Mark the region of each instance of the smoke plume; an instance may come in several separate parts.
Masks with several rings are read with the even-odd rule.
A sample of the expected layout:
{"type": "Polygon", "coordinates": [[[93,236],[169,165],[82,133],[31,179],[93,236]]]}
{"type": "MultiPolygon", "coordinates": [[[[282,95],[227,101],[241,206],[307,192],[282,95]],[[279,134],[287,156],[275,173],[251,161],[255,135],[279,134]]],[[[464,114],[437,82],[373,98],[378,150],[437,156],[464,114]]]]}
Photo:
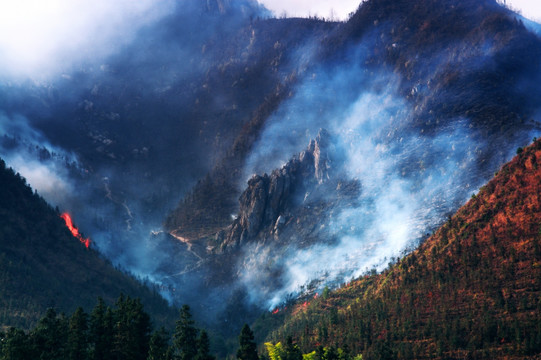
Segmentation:
{"type": "MultiPolygon", "coordinates": [[[[515,147],[507,142],[500,145],[501,154],[491,154],[488,146],[491,142],[479,134],[468,117],[449,118],[437,126],[437,131],[425,132],[413,125],[420,114],[415,106],[403,96],[400,77],[391,72],[377,72],[357,65],[365,63],[363,49],[370,48],[371,40],[368,36],[361,47],[352,51],[351,58],[357,61],[337,67],[319,68],[307,77],[296,90],[295,95],[281,106],[270,119],[246,164],[245,178],[279,168],[294,155],[304,149],[321,127],[329,130],[334,136],[336,149],[342,149],[348,178],[361,182],[361,193],[354,205],[333,210],[329,220],[320,219],[320,242],[307,247],[291,242],[286,246],[256,243],[247,250],[238,265],[241,278],[254,303],[265,303],[268,309],[273,309],[287,299],[305,292],[313,292],[326,285],[338,286],[371,271],[382,271],[393,259],[403,256],[433,231],[487,181],[503,162],[509,160],[514,153],[515,147]]],[[[426,68],[444,68],[443,56],[435,55],[433,59],[427,59],[426,68]]],[[[532,132],[524,130],[514,134],[518,144],[526,144],[531,140],[532,132]]],[[[423,86],[417,86],[410,92],[417,95],[423,86]]],[[[486,60],[482,57],[481,62],[473,66],[483,67],[486,60]]]]}

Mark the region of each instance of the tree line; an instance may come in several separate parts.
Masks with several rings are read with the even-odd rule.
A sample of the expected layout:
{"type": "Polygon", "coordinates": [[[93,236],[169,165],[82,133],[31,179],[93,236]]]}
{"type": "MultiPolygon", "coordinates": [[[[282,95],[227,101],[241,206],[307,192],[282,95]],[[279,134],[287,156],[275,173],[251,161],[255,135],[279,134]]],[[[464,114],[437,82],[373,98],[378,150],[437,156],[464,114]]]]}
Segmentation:
{"type": "MultiPolygon", "coordinates": [[[[58,313],[51,307],[33,329],[27,332],[13,327],[4,333],[0,331],[0,360],[58,359],[83,360],[215,360],[215,356],[210,353],[210,338],[207,332],[196,327],[188,305],[182,306],[172,335],[163,327],[153,331],[150,317],[144,310],[140,299],[133,299],[128,296],[120,295],[113,307],[107,306],[101,297],[89,315],[80,307],[70,316],[58,313]]],[[[259,360],[252,331],[246,324],[241,333],[237,358],[241,360],[259,360]]]]}

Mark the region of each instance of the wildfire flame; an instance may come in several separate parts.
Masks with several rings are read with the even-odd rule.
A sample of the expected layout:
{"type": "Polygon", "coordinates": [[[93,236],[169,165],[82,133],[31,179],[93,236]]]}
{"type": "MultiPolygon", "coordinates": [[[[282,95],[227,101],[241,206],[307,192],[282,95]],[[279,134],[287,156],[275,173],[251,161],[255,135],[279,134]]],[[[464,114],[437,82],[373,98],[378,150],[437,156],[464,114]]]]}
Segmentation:
{"type": "Polygon", "coordinates": [[[276,314],[280,311],[279,310],[277,307],[273,312],[272,310],[272,314],[276,314]]]}
{"type": "Polygon", "coordinates": [[[65,221],[66,225],[74,237],[76,237],[81,243],[85,245],[86,248],[89,248],[91,242],[89,238],[85,239],[80,233],[78,229],[74,226],[71,217],[68,213],[62,213],[60,217],[65,221]]]}

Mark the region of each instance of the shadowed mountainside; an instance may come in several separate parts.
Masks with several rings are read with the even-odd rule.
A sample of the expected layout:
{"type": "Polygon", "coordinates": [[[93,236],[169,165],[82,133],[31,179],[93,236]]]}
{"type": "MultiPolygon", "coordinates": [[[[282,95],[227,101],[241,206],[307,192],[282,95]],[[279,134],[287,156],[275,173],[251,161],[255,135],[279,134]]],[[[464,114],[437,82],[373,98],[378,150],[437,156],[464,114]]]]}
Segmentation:
{"type": "Polygon", "coordinates": [[[27,185],[25,179],[5,166],[4,160],[0,161],[0,327],[14,326],[26,329],[32,328],[43,315],[48,307],[54,307],[60,312],[71,313],[80,305],[88,312],[95,306],[98,297],[102,297],[108,304],[113,304],[121,293],[140,298],[146,309],[162,325],[171,326],[177,314],[158,293],[156,288],[152,290],[134,278],[113,267],[110,262],[104,259],[92,248],[88,249],[70,233],[58,211],[53,209],[36,193],[27,185]]]}
{"type": "MultiPolygon", "coordinates": [[[[321,93],[306,105],[306,110],[319,109],[320,120],[299,128],[292,127],[296,134],[327,126],[338,96],[344,97],[338,102],[349,105],[368,88],[386,86],[374,84],[382,71],[396,75],[397,95],[411,110],[407,115],[383,126],[379,140],[394,152],[410,151],[400,140],[406,136],[417,136],[429,142],[451,127],[457,126],[466,119],[470,136],[477,146],[471,149],[477,166],[470,178],[485,177],[509,158],[509,154],[517,145],[526,143],[532,129],[539,129],[539,124],[531,119],[536,110],[536,80],[539,75],[539,64],[536,60],[541,52],[541,43],[512,13],[490,0],[477,1],[429,0],[420,2],[374,0],[363,3],[347,23],[329,27],[327,32],[312,33],[311,54],[300,73],[295,73],[294,82],[285,82],[244,127],[225,157],[218,161],[213,170],[197,184],[167,219],[166,226],[192,240],[214,234],[231,223],[230,216],[238,212],[236,198],[240,197],[247,157],[257,149],[257,142],[266,136],[265,129],[273,124],[272,114],[297,94],[307,89],[321,93]],[[328,84],[324,79],[339,76],[342,71],[349,77],[348,81],[328,84]]],[[[417,172],[413,166],[420,162],[430,166],[436,162],[430,152],[421,152],[404,161],[401,171],[408,176],[417,172]]],[[[293,20],[272,19],[255,23],[256,35],[265,29],[267,35],[274,33],[268,29],[288,28],[293,20]]]]}

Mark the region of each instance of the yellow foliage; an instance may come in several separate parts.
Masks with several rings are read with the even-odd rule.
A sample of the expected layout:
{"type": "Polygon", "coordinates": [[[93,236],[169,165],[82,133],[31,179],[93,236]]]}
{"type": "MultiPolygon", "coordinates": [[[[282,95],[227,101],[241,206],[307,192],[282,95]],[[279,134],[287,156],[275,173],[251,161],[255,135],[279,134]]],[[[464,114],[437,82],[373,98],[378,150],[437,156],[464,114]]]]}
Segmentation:
{"type": "Polygon", "coordinates": [[[282,345],[279,341],[276,345],[274,345],[270,342],[268,342],[264,344],[267,350],[270,360],[280,360],[285,359],[285,353],[282,345]]]}
{"type": "Polygon", "coordinates": [[[316,351],[312,351],[311,353],[301,355],[303,356],[303,360],[315,360],[316,356],[316,351]]]}

